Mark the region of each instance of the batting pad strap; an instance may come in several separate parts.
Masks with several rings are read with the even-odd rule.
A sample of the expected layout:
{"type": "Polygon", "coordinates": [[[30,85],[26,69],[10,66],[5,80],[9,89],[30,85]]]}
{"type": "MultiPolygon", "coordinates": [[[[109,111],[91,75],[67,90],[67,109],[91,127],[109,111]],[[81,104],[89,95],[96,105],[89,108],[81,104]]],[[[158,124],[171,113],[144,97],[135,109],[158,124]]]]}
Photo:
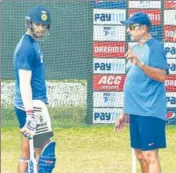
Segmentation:
{"type": "Polygon", "coordinates": [[[39,159],[38,164],[39,168],[39,172],[37,173],[52,173],[53,168],[54,170],[56,160],[55,153],[55,142],[49,142],[44,148],[39,159]]]}

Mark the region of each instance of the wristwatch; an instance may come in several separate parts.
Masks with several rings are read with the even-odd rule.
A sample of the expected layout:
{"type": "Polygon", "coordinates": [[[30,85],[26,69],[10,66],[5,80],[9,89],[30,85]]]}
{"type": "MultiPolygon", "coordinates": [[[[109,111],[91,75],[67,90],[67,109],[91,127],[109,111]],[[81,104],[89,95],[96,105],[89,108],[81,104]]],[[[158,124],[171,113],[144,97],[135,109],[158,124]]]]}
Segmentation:
{"type": "Polygon", "coordinates": [[[137,65],[141,68],[146,64],[142,61],[139,61],[139,65],[137,65]]]}

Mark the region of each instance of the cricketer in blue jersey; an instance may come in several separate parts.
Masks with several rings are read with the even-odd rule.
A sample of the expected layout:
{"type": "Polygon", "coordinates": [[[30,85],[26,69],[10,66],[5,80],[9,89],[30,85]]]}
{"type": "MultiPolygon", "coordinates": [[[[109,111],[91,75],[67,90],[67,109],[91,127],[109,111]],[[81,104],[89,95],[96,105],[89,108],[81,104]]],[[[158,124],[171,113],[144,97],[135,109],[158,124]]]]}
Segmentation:
{"type": "Polygon", "coordinates": [[[45,79],[45,69],[43,59],[43,55],[40,46],[40,41],[49,33],[51,25],[51,19],[49,11],[45,8],[41,6],[37,6],[29,10],[29,11],[25,18],[26,26],[27,31],[22,37],[17,45],[14,53],[13,60],[15,76],[15,95],[14,99],[15,111],[19,124],[20,130],[22,135],[21,140],[22,140],[21,153],[20,159],[18,167],[18,173],[37,173],[35,172],[41,173],[45,172],[47,173],[51,173],[55,166],[55,155],[54,150],[55,146],[55,142],[51,142],[50,139],[53,135],[50,118],[47,107],[46,108],[47,100],[47,95],[45,79]],[[31,163],[30,156],[30,147],[29,140],[34,141],[33,145],[35,149],[36,159],[38,163],[35,171],[33,167],[30,167],[31,163]]]}
{"type": "Polygon", "coordinates": [[[137,12],[131,16],[128,20],[124,21],[121,23],[127,26],[127,31],[131,38],[131,40],[137,42],[137,43],[133,48],[129,48],[125,56],[128,60],[127,67],[127,73],[124,86],[124,114],[120,116],[116,122],[115,126],[117,131],[122,131],[125,124],[129,122],[130,128],[130,132],[131,146],[134,150],[137,158],[141,166],[142,173],[161,173],[161,170],[158,153],[158,148],[166,148],[165,126],[166,114],[166,96],[165,81],[167,74],[168,66],[163,45],[153,38],[152,38],[150,34],[150,30],[151,22],[147,14],[141,12],[137,12]]]}

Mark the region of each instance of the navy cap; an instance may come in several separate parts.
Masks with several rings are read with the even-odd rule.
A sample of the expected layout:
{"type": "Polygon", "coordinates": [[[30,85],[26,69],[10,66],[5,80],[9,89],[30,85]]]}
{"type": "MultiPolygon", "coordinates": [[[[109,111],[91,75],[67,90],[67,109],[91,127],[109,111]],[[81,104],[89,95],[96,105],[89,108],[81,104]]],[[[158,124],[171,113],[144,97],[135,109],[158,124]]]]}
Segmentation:
{"type": "Polygon", "coordinates": [[[27,13],[26,19],[28,19],[35,23],[40,24],[45,24],[50,25],[51,23],[51,19],[49,11],[45,8],[41,6],[37,6],[29,10],[28,15],[27,13]]]}
{"type": "Polygon", "coordinates": [[[150,26],[151,24],[151,22],[147,14],[142,12],[138,12],[136,13],[135,13],[128,19],[124,21],[121,21],[121,23],[125,25],[138,24],[150,26]]]}

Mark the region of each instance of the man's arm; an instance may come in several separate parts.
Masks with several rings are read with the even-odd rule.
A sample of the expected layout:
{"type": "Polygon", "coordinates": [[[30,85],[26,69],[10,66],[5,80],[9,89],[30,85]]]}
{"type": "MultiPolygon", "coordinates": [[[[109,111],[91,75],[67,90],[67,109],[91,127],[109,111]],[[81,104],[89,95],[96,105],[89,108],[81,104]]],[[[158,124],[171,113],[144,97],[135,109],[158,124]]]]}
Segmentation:
{"type": "Polygon", "coordinates": [[[125,125],[126,127],[129,122],[129,114],[121,114],[117,119],[115,122],[115,131],[120,132],[124,129],[125,125]]]}
{"type": "Polygon", "coordinates": [[[152,65],[146,65],[144,64],[140,61],[139,60],[131,48],[128,51],[125,55],[125,57],[131,61],[131,63],[132,63],[136,65],[143,70],[145,74],[146,74],[151,78],[160,82],[164,82],[166,78],[167,74],[166,73],[166,64],[167,64],[165,60],[165,56],[162,49],[161,52],[160,49],[161,49],[159,46],[158,50],[159,51],[155,50],[152,55],[152,62],[151,60],[152,65]],[[160,53],[159,55],[158,51],[162,53],[160,53]],[[158,58],[159,57],[161,58],[158,58]]]}
{"type": "Polygon", "coordinates": [[[32,96],[31,81],[32,72],[29,70],[24,70],[20,69],[19,71],[19,75],[20,87],[21,95],[23,103],[25,110],[26,111],[33,110],[32,96]]]}
{"type": "Polygon", "coordinates": [[[139,60],[136,64],[136,65],[142,69],[147,75],[148,76],[151,78],[160,82],[165,82],[165,80],[167,76],[166,72],[167,71],[163,70],[149,66],[144,64],[143,66],[139,60]]]}
{"type": "Polygon", "coordinates": [[[26,113],[26,122],[24,126],[20,131],[21,131],[23,135],[29,139],[31,139],[35,134],[37,125],[37,121],[36,117],[34,113],[33,106],[32,97],[31,80],[32,72],[29,70],[19,70],[19,74],[20,86],[21,95],[23,103],[26,113]]]}

